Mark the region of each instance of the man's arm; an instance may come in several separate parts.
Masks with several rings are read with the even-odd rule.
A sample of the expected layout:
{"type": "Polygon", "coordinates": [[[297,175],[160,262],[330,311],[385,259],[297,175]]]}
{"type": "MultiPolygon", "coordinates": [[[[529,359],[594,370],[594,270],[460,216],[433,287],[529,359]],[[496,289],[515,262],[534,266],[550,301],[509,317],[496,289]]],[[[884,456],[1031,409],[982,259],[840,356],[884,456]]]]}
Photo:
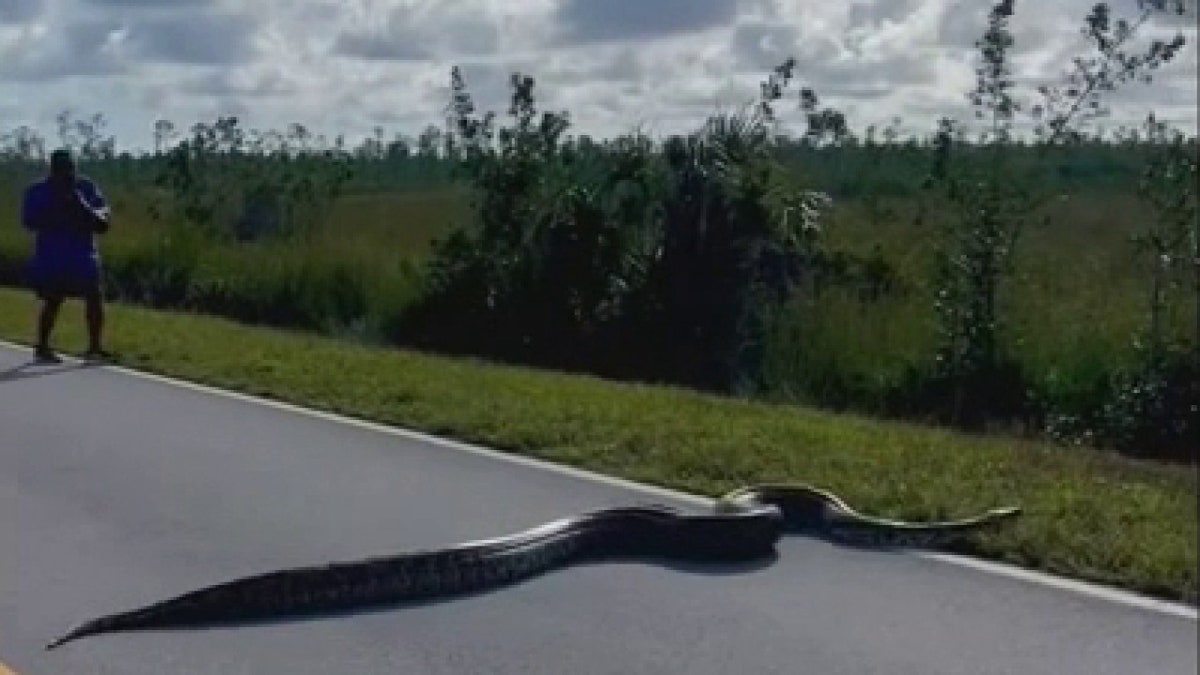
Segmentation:
{"type": "Polygon", "coordinates": [[[26,188],[23,195],[21,209],[21,223],[25,229],[35,232],[45,229],[47,214],[45,197],[42,191],[36,183],[26,188]]]}
{"type": "Polygon", "coordinates": [[[99,188],[91,180],[83,179],[78,182],[76,194],[84,216],[94,232],[104,234],[110,229],[111,212],[99,188]]]}

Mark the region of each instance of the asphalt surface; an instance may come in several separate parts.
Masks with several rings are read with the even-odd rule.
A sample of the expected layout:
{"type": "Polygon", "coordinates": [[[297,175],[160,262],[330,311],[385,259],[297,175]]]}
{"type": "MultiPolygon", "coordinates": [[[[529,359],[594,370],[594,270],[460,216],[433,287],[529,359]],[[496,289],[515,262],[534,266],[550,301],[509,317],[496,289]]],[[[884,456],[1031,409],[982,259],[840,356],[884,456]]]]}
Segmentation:
{"type": "Polygon", "coordinates": [[[652,563],[608,564],[565,569],[500,591],[426,606],[253,626],[101,635],[46,652],[43,645],[85,619],[155,601],[204,585],[274,568],[345,560],[504,534],[587,508],[663,500],[645,494],[95,368],[64,366],[25,368],[27,353],[0,347],[0,536],[0,663],[27,674],[305,673],[672,673],[903,674],[1192,675],[1197,672],[1196,621],[904,554],[852,550],[801,538],[785,539],[773,564],[750,570],[680,570],[652,563]]]}

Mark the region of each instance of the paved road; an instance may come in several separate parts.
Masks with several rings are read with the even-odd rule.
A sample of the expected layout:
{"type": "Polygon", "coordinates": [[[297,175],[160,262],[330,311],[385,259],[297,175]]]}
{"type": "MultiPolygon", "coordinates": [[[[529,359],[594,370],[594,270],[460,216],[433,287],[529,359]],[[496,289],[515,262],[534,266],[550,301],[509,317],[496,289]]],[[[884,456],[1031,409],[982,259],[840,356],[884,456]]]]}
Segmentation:
{"type": "Polygon", "coordinates": [[[1191,675],[1197,672],[1196,621],[912,556],[849,550],[805,539],[786,539],[775,563],[762,569],[723,574],[632,563],[571,568],[490,594],[430,606],[251,627],[103,635],[45,652],[42,645],[83,619],[159,599],[212,582],[265,570],[446,544],[513,531],[577,510],[661,499],[625,489],[159,383],[100,368],[20,368],[27,355],[0,346],[0,534],[5,542],[0,567],[0,661],[23,675],[207,673],[622,673],[788,673],[852,674],[1191,675]]]}

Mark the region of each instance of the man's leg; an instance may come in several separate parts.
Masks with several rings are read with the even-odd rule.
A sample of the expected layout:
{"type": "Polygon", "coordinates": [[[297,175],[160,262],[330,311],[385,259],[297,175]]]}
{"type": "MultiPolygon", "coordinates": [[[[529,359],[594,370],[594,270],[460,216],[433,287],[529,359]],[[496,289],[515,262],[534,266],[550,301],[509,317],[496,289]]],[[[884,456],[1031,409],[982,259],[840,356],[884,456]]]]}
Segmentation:
{"type": "Polygon", "coordinates": [[[88,355],[103,356],[105,353],[102,347],[102,334],[104,317],[103,298],[98,285],[87,290],[85,297],[85,309],[86,319],[89,336],[89,342],[88,355]]]}
{"type": "Polygon", "coordinates": [[[59,362],[60,360],[50,347],[50,338],[58,313],[63,301],[63,295],[47,291],[42,294],[42,301],[38,319],[37,334],[37,341],[35,351],[35,356],[39,361],[48,362],[59,362]]]}

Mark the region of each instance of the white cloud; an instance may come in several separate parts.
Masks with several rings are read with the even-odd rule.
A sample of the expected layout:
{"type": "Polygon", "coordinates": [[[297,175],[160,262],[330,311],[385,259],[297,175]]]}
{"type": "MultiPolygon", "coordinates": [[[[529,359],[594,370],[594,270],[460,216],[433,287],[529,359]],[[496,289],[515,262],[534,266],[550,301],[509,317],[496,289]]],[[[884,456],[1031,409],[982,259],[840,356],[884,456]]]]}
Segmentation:
{"type": "MultiPolygon", "coordinates": [[[[442,124],[451,66],[460,64],[478,104],[502,114],[508,105],[508,76],[514,69],[536,77],[539,105],[569,111],[576,130],[603,136],[640,126],[657,133],[675,132],[694,127],[719,106],[727,108],[750,101],[769,69],[791,55],[798,59],[797,84],[814,87],[824,103],[844,110],[855,130],[900,116],[910,130],[928,134],[939,115],[969,116],[965,94],[974,85],[973,43],[983,31],[989,3],[967,0],[851,0],[838,4],[801,0],[363,0],[0,0],[0,100],[22,102],[5,108],[0,130],[28,124],[52,135],[55,113],[64,108],[105,114],[121,146],[151,147],[154,119],[169,118],[181,128],[225,114],[242,114],[247,125],[280,129],[297,121],[328,135],[363,136],[380,123],[390,132],[418,133],[426,124],[442,124]]],[[[1016,5],[1014,66],[1024,92],[1046,79],[1058,78],[1086,45],[1078,31],[1094,0],[1018,1],[1016,5]]],[[[1158,72],[1153,86],[1134,85],[1111,96],[1115,122],[1137,123],[1151,109],[1176,122],[1196,126],[1195,0],[1189,17],[1155,21],[1157,35],[1183,31],[1190,42],[1175,63],[1158,72]]],[[[1113,11],[1127,15],[1136,11],[1136,0],[1116,0],[1113,11]]]]}

